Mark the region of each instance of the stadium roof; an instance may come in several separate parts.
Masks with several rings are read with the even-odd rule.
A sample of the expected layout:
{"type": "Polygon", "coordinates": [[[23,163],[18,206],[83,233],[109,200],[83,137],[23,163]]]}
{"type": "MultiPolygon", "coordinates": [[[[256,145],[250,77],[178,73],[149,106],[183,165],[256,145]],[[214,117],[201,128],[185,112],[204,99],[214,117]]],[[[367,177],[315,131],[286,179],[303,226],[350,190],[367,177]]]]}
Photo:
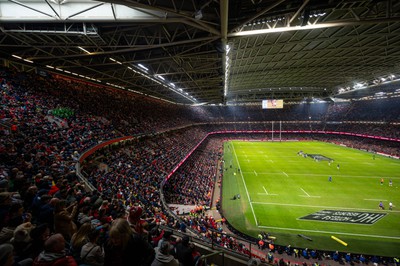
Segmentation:
{"type": "Polygon", "coordinates": [[[131,90],[178,103],[193,104],[214,104],[258,102],[262,99],[284,99],[288,101],[295,101],[307,98],[352,98],[395,90],[400,76],[400,1],[386,0],[194,0],[85,1],[79,0],[0,0],[0,56],[9,64],[21,63],[36,66],[43,69],[131,90]]]}

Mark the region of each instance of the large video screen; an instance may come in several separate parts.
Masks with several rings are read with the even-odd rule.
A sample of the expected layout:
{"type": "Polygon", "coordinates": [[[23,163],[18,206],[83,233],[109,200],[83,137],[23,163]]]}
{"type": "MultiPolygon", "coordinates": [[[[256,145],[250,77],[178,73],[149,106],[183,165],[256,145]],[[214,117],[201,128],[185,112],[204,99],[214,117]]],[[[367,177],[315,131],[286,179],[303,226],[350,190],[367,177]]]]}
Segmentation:
{"type": "Polygon", "coordinates": [[[263,100],[262,103],[262,109],[282,109],[283,107],[283,100],[277,100],[274,99],[270,100],[263,100]]]}

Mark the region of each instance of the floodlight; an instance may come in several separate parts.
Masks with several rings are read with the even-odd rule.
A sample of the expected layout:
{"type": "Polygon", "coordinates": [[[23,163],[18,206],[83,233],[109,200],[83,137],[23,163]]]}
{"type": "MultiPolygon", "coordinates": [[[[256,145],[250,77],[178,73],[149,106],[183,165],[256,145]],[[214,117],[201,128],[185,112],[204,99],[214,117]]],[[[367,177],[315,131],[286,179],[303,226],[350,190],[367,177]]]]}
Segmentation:
{"type": "Polygon", "coordinates": [[[141,64],[138,64],[139,67],[147,71],[149,70],[149,69],[141,64]]]}

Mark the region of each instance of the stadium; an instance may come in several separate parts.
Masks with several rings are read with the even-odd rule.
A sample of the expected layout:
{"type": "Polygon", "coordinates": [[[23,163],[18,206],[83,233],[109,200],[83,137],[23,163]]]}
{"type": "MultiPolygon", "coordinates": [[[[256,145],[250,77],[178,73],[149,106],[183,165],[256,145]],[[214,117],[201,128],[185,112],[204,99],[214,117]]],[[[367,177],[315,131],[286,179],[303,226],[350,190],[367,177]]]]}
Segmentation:
{"type": "Polygon", "coordinates": [[[0,265],[316,265],[372,264],[398,266],[400,253],[400,68],[400,2],[388,0],[346,0],[332,1],[302,0],[98,1],[72,0],[0,0],[1,161],[0,166],[0,265]]]}

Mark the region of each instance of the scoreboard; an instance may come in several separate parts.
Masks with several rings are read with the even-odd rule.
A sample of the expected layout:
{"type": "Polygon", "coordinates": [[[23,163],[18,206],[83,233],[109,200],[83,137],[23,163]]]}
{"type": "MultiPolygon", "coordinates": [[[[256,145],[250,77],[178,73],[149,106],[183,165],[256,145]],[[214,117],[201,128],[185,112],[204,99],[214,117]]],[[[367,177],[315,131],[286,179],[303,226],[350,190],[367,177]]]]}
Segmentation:
{"type": "Polygon", "coordinates": [[[274,99],[270,100],[263,100],[262,103],[262,109],[282,109],[283,107],[283,100],[277,100],[274,99]]]}

